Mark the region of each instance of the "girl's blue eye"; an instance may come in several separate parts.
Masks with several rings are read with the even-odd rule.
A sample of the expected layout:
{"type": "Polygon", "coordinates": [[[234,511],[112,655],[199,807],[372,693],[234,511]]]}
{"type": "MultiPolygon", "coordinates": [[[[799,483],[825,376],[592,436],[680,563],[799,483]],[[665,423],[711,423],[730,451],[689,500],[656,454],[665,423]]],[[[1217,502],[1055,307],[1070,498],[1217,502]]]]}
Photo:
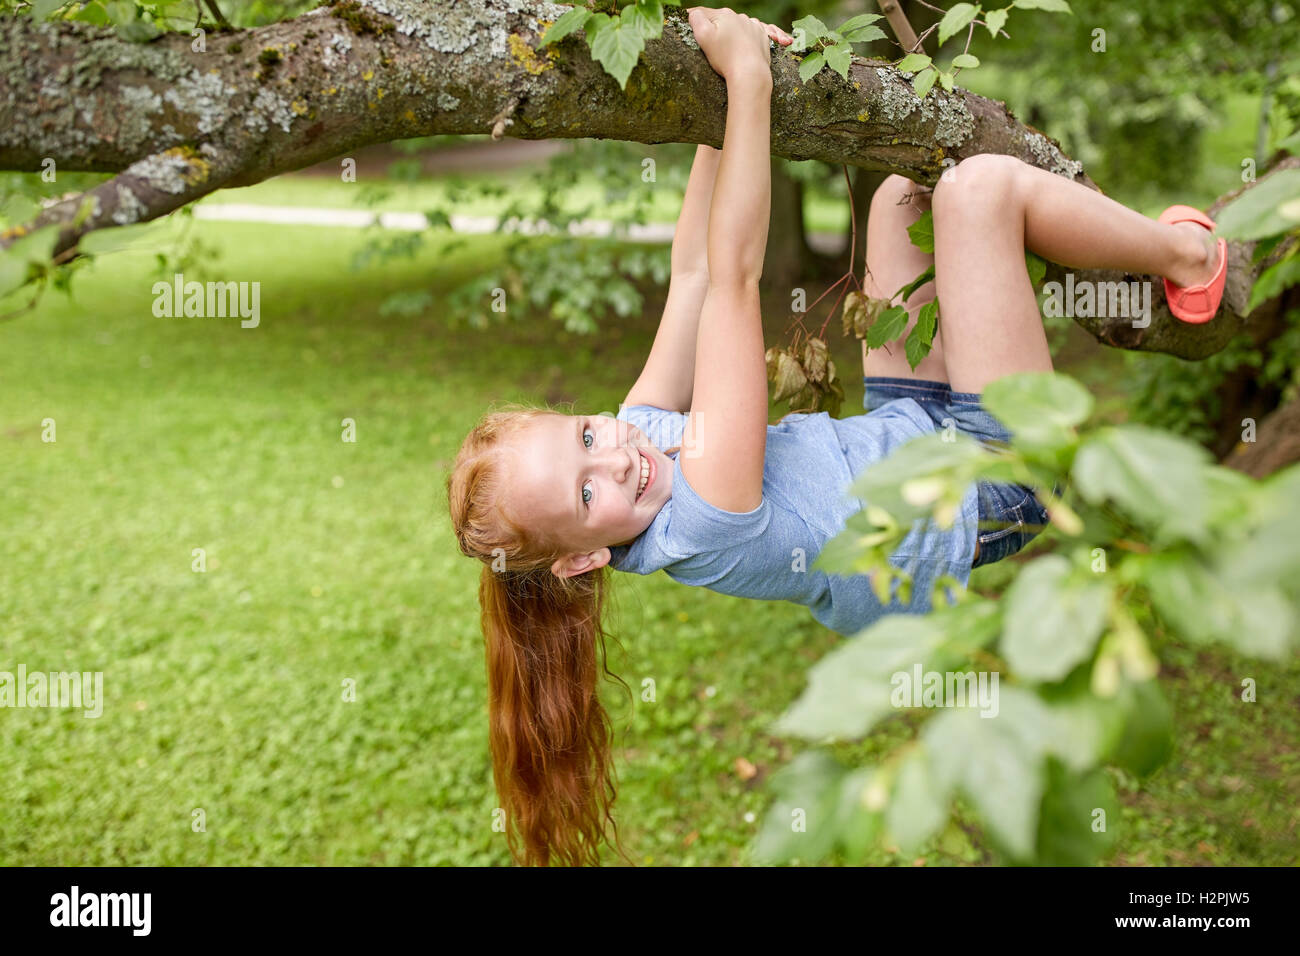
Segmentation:
{"type": "MultiPolygon", "coordinates": [[[[584,427],[582,434],[582,439],[585,448],[591,448],[594,444],[594,433],[590,427],[584,427]],[[591,441],[588,443],[588,435],[591,435],[591,441]]],[[[587,485],[584,485],[581,492],[584,505],[590,504],[591,499],[591,493],[587,485]]]]}

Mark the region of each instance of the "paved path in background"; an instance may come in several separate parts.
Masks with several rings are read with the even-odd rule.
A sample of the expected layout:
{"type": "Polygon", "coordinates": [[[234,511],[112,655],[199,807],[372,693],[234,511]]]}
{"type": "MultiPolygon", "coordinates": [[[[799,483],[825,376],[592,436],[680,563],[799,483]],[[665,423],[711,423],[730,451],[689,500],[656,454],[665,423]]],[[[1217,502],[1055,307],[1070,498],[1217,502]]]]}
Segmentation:
{"type": "MultiPolygon", "coordinates": [[[[234,221],[292,225],[364,228],[376,223],[383,228],[405,231],[421,231],[429,227],[423,212],[373,212],[364,210],[229,203],[203,203],[193,208],[195,218],[219,221],[234,221]]],[[[627,226],[627,238],[632,241],[652,243],[668,243],[673,239],[675,224],[651,223],[627,226]]],[[[452,229],[456,233],[481,234],[495,231],[499,217],[453,214],[450,218],[452,229]]],[[[604,237],[612,235],[615,224],[609,220],[585,219],[570,224],[568,231],[573,236],[604,237]]],[[[809,244],[818,251],[827,254],[838,254],[844,246],[844,238],[840,233],[820,232],[809,234],[809,244]]],[[[537,220],[526,220],[516,224],[515,231],[527,234],[538,234],[545,231],[537,220]]]]}

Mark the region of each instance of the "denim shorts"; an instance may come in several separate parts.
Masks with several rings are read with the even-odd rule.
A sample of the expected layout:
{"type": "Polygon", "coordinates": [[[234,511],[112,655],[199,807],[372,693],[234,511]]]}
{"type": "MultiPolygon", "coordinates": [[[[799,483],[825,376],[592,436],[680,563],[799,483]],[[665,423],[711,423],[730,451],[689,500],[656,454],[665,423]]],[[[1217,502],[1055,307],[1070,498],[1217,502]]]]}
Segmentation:
{"type": "MultiPolygon", "coordinates": [[[[982,406],[979,393],[954,392],[948,384],[936,381],[878,376],[864,376],[864,405],[868,412],[887,402],[901,398],[912,398],[927,412],[939,428],[952,426],[991,448],[1005,448],[1011,439],[1011,432],[982,406]]],[[[1032,489],[1023,485],[976,480],[979,519],[978,555],[972,566],[976,567],[996,562],[1018,552],[1045,528],[1050,518],[1032,489]]],[[[1058,485],[1053,493],[1060,494],[1058,485]]]]}

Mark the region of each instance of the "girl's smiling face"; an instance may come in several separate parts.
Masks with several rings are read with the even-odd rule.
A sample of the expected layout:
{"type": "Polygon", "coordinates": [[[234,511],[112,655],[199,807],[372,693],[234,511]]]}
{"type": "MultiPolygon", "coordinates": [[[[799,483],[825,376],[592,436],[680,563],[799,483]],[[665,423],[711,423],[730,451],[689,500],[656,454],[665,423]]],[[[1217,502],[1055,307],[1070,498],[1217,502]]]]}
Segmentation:
{"type": "Polygon", "coordinates": [[[567,577],[608,563],[610,546],[628,544],[645,530],[671,495],[673,464],[636,426],[607,415],[577,415],[550,414],[539,417],[522,430],[510,447],[516,463],[512,472],[510,503],[520,522],[544,529],[573,553],[556,563],[555,572],[567,577]]]}

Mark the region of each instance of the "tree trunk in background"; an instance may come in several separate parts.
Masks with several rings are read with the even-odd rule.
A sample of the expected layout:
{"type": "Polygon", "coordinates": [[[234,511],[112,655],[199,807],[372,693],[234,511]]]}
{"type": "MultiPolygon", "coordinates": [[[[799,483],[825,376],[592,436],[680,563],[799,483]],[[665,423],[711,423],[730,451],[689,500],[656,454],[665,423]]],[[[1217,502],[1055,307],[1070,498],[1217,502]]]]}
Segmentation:
{"type": "MultiPolygon", "coordinates": [[[[1250,418],[1260,425],[1271,410],[1277,408],[1281,395],[1281,389],[1271,386],[1263,386],[1258,379],[1258,370],[1251,365],[1244,365],[1228,376],[1220,387],[1221,410],[1219,418],[1221,430],[1207,446],[1217,458],[1222,459],[1231,454],[1240,445],[1244,419],[1250,418]]],[[[1267,344],[1263,348],[1265,355],[1269,353],[1267,344]]]]}
{"type": "Polygon", "coordinates": [[[806,236],[803,212],[803,183],[786,174],[781,160],[774,156],[771,161],[771,212],[762,279],[762,283],[767,290],[775,292],[788,290],[798,284],[804,275],[817,271],[806,236]]]}
{"type": "Polygon", "coordinates": [[[1240,442],[1222,463],[1255,478],[1263,478],[1286,466],[1300,461],[1300,399],[1294,399],[1275,410],[1258,424],[1255,441],[1250,443],[1240,442]]]}

